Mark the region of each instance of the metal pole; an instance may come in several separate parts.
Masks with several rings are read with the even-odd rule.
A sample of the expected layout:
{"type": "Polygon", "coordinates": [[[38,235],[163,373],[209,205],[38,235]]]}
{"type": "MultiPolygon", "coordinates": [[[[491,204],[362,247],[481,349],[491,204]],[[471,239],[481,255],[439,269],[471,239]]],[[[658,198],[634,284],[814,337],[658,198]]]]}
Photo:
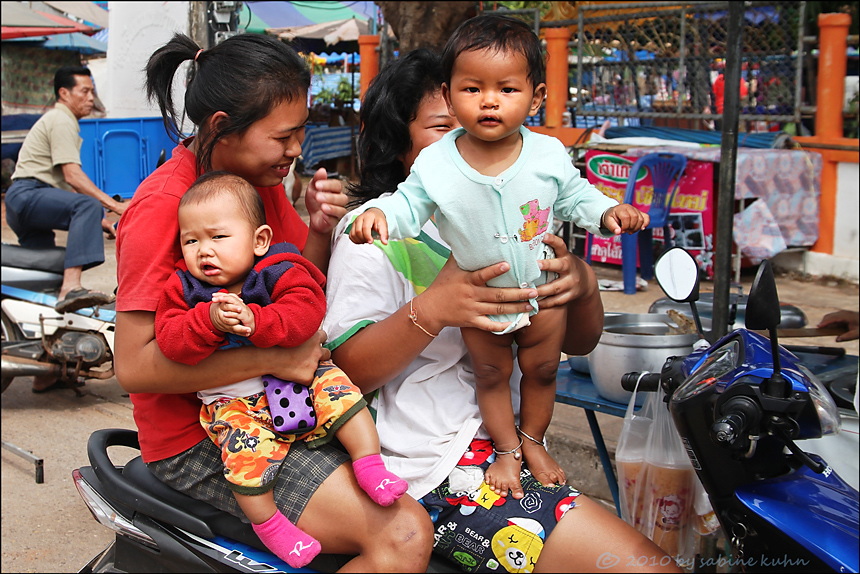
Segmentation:
{"type": "Polygon", "coordinates": [[[685,92],[686,77],[685,62],[685,51],[686,21],[686,5],[682,9],[680,17],[680,39],[679,48],[680,52],[679,57],[679,74],[677,110],[678,114],[683,113],[683,96],[685,92]]]}
{"type": "MultiPolygon", "coordinates": [[[[582,79],[584,51],[584,45],[583,41],[584,37],[583,28],[583,15],[582,10],[578,10],[577,44],[577,87],[576,102],[574,110],[573,125],[576,126],[576,117],[580,111],[584,108],[582,89],[582,79]]],[[[592,81],[595,75],[592,72],[592,81]]]]}
{"type": "Polygon", "coordinates": [[[800,109],[802,104],[802,76],[804,56],[804,23],[806,2],[800,2],[799,9],[797,35],[798,33],[797,54],[795,61],[796,68],[795,71],[795,98],[794,111],[797,133],[801,134],[801,113],[800,109]]]}
{"type": "Polygon", "coordinates": [[[742,45],[744,2],[731,2],[729,5],[726,50],[725,84],[720,166],[714,261],[714,291],[712,323],[709,340],[713,342],[728,332],[728,325],[733,237],[733,219],[736,171],[741,70],[742,64],[742,45]]]}
{"type": "Polygon", "coordinates": [[[44,484],[44,459],[36,456],[31,452],[23,449],[13,444],[6,441],[2,441],[2,448],[3,448],[24,459],[34,464],[35,476],[35,482],[38,484],[44,484]]]}

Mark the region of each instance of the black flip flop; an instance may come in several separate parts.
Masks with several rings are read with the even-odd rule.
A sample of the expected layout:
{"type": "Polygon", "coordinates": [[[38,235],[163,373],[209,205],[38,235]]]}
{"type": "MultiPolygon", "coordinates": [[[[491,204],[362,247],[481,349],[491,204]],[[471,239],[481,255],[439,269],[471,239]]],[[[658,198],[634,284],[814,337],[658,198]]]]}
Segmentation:
{"type": "Polygon", "coordinates": [[[70,291],[63,300],[56,303],[54,308],[59,313],[64,313],[76,311],[81,309],[98,305],[105,305],[113,301],[111,296],[101,292],[84,288],[77,288],[70,291]]]}
{"type": "MultiPolygon", "coordinates": [[[[71,389],[64,381],[57,380],[49,386],[39,390],[31,387],[31,391],[35,394],[41,394],[50,392],[58,390],[71,389]]],[[[85,386],[83,382],[77,381],[74,386],[79,387],[85,386]]]]}

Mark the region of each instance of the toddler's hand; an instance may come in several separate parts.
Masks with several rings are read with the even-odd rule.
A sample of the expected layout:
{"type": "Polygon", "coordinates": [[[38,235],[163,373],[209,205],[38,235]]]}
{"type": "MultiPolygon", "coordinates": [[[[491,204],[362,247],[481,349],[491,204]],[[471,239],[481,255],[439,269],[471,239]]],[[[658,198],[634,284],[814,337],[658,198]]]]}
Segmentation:
{"type": "Polygon", "coordinates": [[[237,294],[222,292],[216,292],[212,297],[212,303],[210,307],[210,318],[215,328],[226,333],[233,333],[241,336],[250,337],[255,332],[255,319],[253,313],[237,294]]]}
{"type": "Polygon", "coordinates": [[[382,243],[387,245],[388,241],[388,233],[387,222],[384,213],[380,210],[376,208],[370,208],[358,216],[352,224],[349,236],[352,241],[357,244],[370,243],[374,242],[373,232],[376,231],[382,243]]]}
{"type": "Polygon", "coordinates": [[[617,236],[624,232],[631,234],[639,231],[647,227],[650,222],[649,215],[641,211],[629,204],[620,204],[609,209],[604,213],[603,220],[603,224],[617,236]]]}

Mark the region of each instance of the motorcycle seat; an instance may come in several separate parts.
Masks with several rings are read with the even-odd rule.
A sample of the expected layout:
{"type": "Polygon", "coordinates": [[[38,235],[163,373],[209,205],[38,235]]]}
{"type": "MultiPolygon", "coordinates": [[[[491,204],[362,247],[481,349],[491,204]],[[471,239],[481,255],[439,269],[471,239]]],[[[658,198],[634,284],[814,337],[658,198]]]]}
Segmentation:
{"type": "MultiPolygon", "coordinates": [[[[242,521],[238,518],[207,503],[181,493],[164,484],[149,471],[141,457],[136,457],[127,463],[122,470],[123,476],[136,486],[181,512],[189,514],[205,522],[216,535],[231,539],[264,551],[269,552],[254,532],[251,524],[242,521]]],[[[323,572],[333,572],[341,568],[351,557],[331,554],[320,554],[307,567],[323,572]]],[[[170,517],[160,516],[154,518],[161,521],[170,523],[170,517]]],[[[442,569],[429,570],[436,572],[451,572],[444,565],[442,569]]]]}
{"type": "MultiPolygon", "coordinates": [[[[192,515],[204,521],[214,533],[235,540],[262,550],[266,549],[254,532],[250,523],[245,523],[238,518],[207,503],[181,493],[164,484],[149,471],[141,457],[136,457],[126,464],[122,472],[123,476],[138,487],[177,509],[192,515]]],[[[155,517],[161,519],[165,517],[155,517]]]]}
{"type": "Polygon", "coordinates": [[[30,269],[61,274],[64,272],[65,247],[53,247],[40,249],[28,248],[13,244],[2,243],[2,266],[26,269],[30,269]]]}

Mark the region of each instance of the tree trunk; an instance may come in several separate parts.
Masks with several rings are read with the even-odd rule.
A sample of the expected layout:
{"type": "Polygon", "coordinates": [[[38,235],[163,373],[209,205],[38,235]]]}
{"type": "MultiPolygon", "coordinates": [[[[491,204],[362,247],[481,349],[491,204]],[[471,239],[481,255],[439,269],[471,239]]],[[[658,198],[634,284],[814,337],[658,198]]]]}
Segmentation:
{"type": "Polygon", "coordinates": [[[385,20],[391,27],[399,42],[399,53],[403,54],[419,47],[428,47],[441,51],[450,36],[462,22],[477,14],[475,2],[444,1],[415,1],[409,2],[377,1],[385,20]]]}

